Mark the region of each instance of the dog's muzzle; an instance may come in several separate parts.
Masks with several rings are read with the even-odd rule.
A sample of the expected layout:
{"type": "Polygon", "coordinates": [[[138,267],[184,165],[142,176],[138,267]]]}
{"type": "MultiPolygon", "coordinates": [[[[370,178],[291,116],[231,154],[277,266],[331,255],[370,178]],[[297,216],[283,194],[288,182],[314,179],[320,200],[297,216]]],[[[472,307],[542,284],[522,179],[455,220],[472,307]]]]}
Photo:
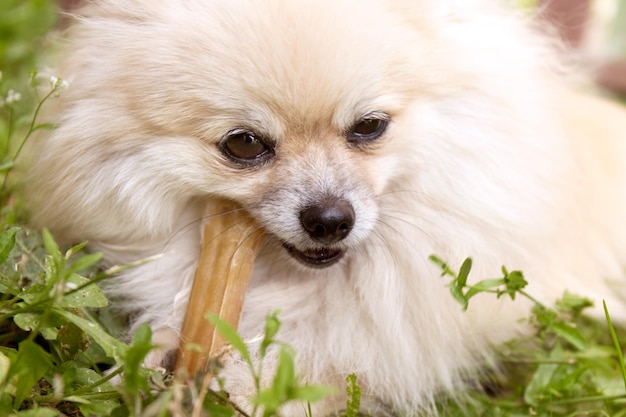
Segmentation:
{"type": "Polygon", "coordinates": [[[283,243],[283,247],[287,250],[289,254],[301,263],[307,266],[315,268],[324,268],[333,265],[343,257],[345,253],[344,249],[336,248],[329,248],[325,247],[318,249],[309,249],[301,251],[297,249],[293,246],[285,243],[283,243]]]}
{"type": "Polygon", "coordinates": [[[345,250],[331,246],[346,238],[354,226],[355,222],[355,213],[351,204],[347,200],[334,198],[324,200],[318,204],[307,207],[300,212],[300,221],[303,228],[312,240],[323,245],[322,247],[300,250],[287,243],[282,244],[295,259],[307,266],[321,268],[332,265],[341,259],[345,255],[345,250]]]}

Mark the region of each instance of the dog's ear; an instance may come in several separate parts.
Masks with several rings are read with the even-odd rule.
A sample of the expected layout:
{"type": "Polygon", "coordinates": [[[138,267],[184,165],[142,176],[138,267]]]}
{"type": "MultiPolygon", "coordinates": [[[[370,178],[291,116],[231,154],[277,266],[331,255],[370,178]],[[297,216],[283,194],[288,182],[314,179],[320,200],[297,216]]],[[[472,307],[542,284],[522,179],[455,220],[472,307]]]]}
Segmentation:
{"type": "Polygon", "coordinates": [[[71,25],[71,23],[77,11],[87,3],[87,0],[58,0],[57,2],[59,13],[58,27],[62,28],[66,28],[71,25]]]}
{"type": "Polygon", "coordinates": [[[59,0],[58,3],[61,10],[67,12],[71,12],[75,10],[85,4],[87,2],[84,0],[59,0]]]}

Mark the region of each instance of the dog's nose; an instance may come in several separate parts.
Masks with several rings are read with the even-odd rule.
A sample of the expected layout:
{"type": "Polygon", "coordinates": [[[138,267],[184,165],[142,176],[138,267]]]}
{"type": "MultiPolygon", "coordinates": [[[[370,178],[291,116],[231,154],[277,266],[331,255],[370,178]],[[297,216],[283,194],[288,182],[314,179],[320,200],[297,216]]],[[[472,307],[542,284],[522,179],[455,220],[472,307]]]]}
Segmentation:
{"type": "Polygon", "coordinates": [[[328,245],[339,241],[345,238],[353,228],[355,219],[355,214],[352,206],[347,200],[340,199],[321,202],[323,203],[306,208],[302,211],[300,219],[304,228],[309,234],[311,238],[321,243],[328,245]]]}

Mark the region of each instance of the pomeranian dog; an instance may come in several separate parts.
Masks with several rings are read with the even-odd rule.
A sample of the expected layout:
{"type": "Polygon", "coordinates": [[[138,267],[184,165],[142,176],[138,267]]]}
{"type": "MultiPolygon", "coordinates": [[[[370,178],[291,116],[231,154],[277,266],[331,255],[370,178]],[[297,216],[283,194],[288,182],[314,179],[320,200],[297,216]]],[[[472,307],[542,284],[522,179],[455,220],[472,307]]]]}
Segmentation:
{"type": "MultiPolygon", "coordinates": [[[[366,410],[410,415],[431,410],[438,394],[457,390],[479,377],[481,367],[493,362],[493,346],[524,332],[529,303],[481,294],[464,313],[429,257],[433,253],[457,268],[468,255],[474,259],[471,280],[499,277],[501,266],[524,271],[530,293],[546,303],[560,297],[566,289],[599,303],[605,298],[614,317],[625,317],[626,211],[626,112],[616,105],[576,93],[551,44],[524,19],[495,1],[377,0],[105,0],[88,3],[76,13],[56,74],[71,84],[54,105],[53,119],[59,127],[37,143],[31,176],[33,222],[51,229],[62,242],[88,240],[93,251],[103,251],[106,265],[123,264],[157,254],[162,258],[122,273],[106,286],[120,308],[133,312],[135,326],[147,321],[155,332],[155,342],[175,348],[199,252],[205,203],[214,198],[233,200],[248,210],[269,236],[255,263],[239,330],[247,340],[262,332],[267,314],[279,308],[282,325],[279,338],[295,347],[298,372],[305,381],[343,386],[345,375],[355,372],[363,389],[366,410]]],[[[243,402],[254,391],[244,363],[232,357],[225,363],[224,378],[233,398],[243,402]]],[[[339,394],[318,405],[317,416],[340,409],[344,400],[339,394]]],[[[300,415],[303,409],[299,404],[285,414],[300,415]]]]}

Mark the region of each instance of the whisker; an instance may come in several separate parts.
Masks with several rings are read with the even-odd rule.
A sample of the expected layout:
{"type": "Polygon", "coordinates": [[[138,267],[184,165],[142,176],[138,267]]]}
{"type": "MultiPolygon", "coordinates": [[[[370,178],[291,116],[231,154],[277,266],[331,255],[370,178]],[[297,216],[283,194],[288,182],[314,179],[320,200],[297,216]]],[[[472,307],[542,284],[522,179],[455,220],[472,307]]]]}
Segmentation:
{"type": "Polygon", "coordinates": [[[189,222],[181,227],[169,237],[162,247],[162,251],[165,251],[166,247],[170,246],[179,236],[183,235],[191,228],[195,226],[201,226],[209,220],[221,216],[233,213],[244,211],[248,211],[256,206],[247,206],[225,211],[223,211],[216,213],[206,214],[196,219],[189,222]]]}
{"type": "MultiPolygon", "coordinates": [[[[258,233],[258,231],[263,229],[260,227],[258,227],[253,230],[242,240],[233,253],[230,260],[231,264],[233,259],[235,255],[244,245],[251,238],[255,239],[252,246],[257,246],[258,241],[262,239],[262,244],[266,243],[266,238],[269,234],[263,230],[263,233],[258,233]]],[[[243,264],[239,266],[238,276],[240,274],[242,267],[243,269],[243,264]]],[[[255,261],[252,258],[251,262],[255,261]]]]}

